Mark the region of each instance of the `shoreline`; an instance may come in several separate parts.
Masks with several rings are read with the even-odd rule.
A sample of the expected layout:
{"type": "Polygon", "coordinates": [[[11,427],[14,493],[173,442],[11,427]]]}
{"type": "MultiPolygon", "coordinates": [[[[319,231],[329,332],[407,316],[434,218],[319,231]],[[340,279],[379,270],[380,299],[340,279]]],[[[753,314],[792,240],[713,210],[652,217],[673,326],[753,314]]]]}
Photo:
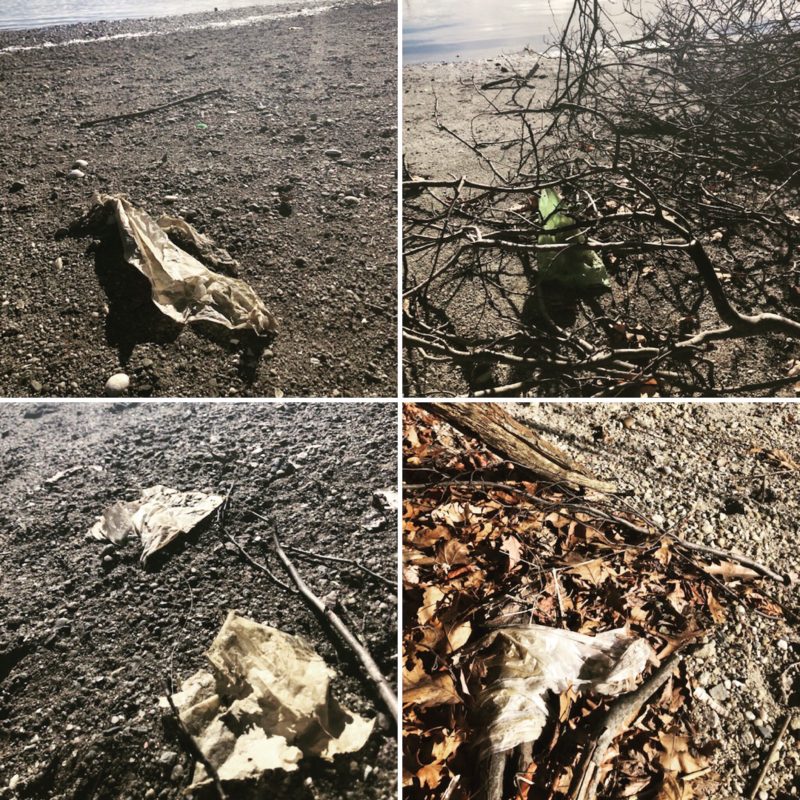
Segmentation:
{"type": "MultiPolygon", "coordinates": [[[[298,17],[313,16],[357,4],[359,0],[302,0],[292,3],[283,2],[272,5],[254,5],[220,11],[203,11],[169,15],[75,22],[24,28],[0,29],[0,55],[75,44],[84,44],[125,39],[145,38],[167,35],[172,33],[233,28],[298,17]],[[25,42],[13,42],[21,38],[25,42]]],[[[373,5],[378,5],[391,0],[374,0],[373,5]]]]}

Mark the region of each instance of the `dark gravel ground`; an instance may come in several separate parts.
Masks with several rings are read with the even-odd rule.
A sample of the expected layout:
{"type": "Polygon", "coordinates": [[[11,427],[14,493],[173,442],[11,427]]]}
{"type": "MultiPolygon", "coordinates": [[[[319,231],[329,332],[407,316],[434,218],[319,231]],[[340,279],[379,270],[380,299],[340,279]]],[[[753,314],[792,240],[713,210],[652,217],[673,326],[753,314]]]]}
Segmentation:
{"type": "MultiPolygon", "coordinates": [[[[383,517],[371,507],[374,490],[396,486],[396,407],[368,404],[63,404],[47,406],[13,403],[0,406],[3,473],[0,527],[0,798],[97,798],[178,798],[190,775],[189,761],[165,726],[157,703],[167,676],[179,682],[206,665],[203,655],[230,609],[310,640],[339,676],[332,687],[341,703],[368,717],[378,716],[375,731],[363,751],[328,762],[303,762],[297,774],[271,776],[271,786],[251,795],[237,791],[232,797],[354,798],[385,799],[396,797],[396,744],[391,727],[353,665],[340,654],[305,606],[241,560],[212,523],[146,571],[139,565],[137,548],[131,543],[104,561],[104,544],[85,538],[94,517],[114,501],[137,498],[141,489],[160,482],[175,488],[224,491],[235,482],[226,528],[249,552],[282,570],[265,548],[267,526],[247,513],[252,510],[276,519],[285,543],[325,554],[356,558],[392,580],[396,572],[396,519],[383,517]],[[159,763],[166,750],[180,753],[177,769],[159,763]],[[79,469],[48,483],[59,471],[79,469]]],[[[396,675],[396,599],[394,590],[349,568],[299,561],[295,562],[318,595],[344,604],[351,622],[387,675],[396,675]]]]}
{"type": "Polygon", "coordinates": [[[396,387],[396,3],[342,2],[319,12],[235,27],[207,27],[264,12],[264,8],[160,20],[105,23],[0,34],[0,48],[157,30],[159,35],[0,53],[0,273],[0,396],[99,396],[109,375],[122,370],[131,375],[134,396],[395,396],[396,387]],[[280,331],[273,341],[255,341],[240,335],[221,337],[203,329],[168,326],[149,301],[149,286],[119,260],[116,236],[69,235],[67,228],[89,209],[93,191],[120,192],[154,215],[179,213],[230,251],[240,264],[240,276],[253,286],[279,320],[280,331]],[[156,106],[214,88],[225,93],[137,119],[79,128],[79,122],[156,106]],[[89,162],[82,180],[66,177],[77,159],[89,162]]]}

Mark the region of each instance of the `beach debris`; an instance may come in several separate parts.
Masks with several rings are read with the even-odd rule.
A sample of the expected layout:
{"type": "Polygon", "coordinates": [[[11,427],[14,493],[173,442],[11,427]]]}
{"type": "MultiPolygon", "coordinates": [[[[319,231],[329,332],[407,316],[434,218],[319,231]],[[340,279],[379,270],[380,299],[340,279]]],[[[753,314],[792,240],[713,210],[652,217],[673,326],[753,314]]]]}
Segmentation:
{"type": "Polygon", "coordinates": [[[76,465],[56,473],[43,481],[44,485],[52,485],[71,475],[89,470],[99,473],[103,471],[103,467],[98,465],[91,465],[87,467],[80,465],[76,465]]]}
{"type": "Polygon", "coordinates": [[[77,127],[84,128],[105,123],[122,121],[139,118],[184,104],[201,100],[225,94],[226,90],[217,88],[182,98],[163,104],[139,111],[125,113],[81,122],[77,127]]]}
{"type": "MultiPolygon", "coordinates": [[[[337,675],[305,639],[253,621],[231,611],[205,655],[211,670],[200,670],[186,680],[171,698],[181,723],[222,782],[258,780],[267,770],[295,771],[301,758],[317,757],[330,761],[338,754],[356,752],[362,748],[372,732],[374,723],[340,706],[330,690],[330,681],[337,675]]],[[[197,763],[189,790],[211,783],[212,778],[204,764],[197,763]]],[[[162,697],[161,708],[170,708],[169,700],[162,697]]]]}
{"type": "Polygon", "coordinates": [[[158,220],[159,227],[166,232],[173,243],[199,260],[205,265],[217,271],[236,277],[238,270],[238,263],[224,248],[218,247],[212,239],[206,235],[200,233],[185,220],[179,217],[163,215],[158,220]]]}
{"type": "Polygon", "coordinates": [[[397,491],[391,488],[385,488],[373,492],[372,499],[372,503],[375,508],[383,514],[387,516],[398,511],[400,503],[399,495],[397,491]]]}
{"type": "Polygon", "coordinates": [[[115,397],[124,395],[128,390],[130,386],[130,379],[128,375],[124,373],[117,373],[109,377],[105,385],[105,394],[108,396],[115,397]]]}
{"type": "Polygon", "coordinates": [[[649,663],[657,663],[655,652],[645,640],[633,636],[624,628],[589,636],[567,630],[532,624],[506,627],[491,632],[475,646],[475,650],[493,649],[485,664],[493,677],[480,695],[479,703],[486,722],[484,734],[491,752],[497,753],[512,749],[520,744],[537,741],[548,720],[548,694],[558,695],[570,688],[574,691],[589,688],[602,695],[612,697],[633,690],[649,663]]]}
{"type": "Polygon", "coordinates": [[[88,533],[91,538],[109,541],[118,546],[133,538],[139,536],[143,548],[140,559],[144,563],[156,552],[180,536],[188,533],[217,509],[224,501],[224,496],[196,491],[183,492],[161,485],[156,485],[143,490],[138,500],[114,503],[98,518],[88,533]]]}
{"type": "Polygon", "coordinates": [[[586,234],[576,228],[575,219],[559,210],[562,204],[562,200],[557,190],[545,187],[539,198],[538,209],[544,230],[552,233],[541,233],[537,239],[539,245],[569,243],[574,245],[558,253],[543,251],[537,253],[540,280],[558,282],[576,289],[588,289],[609,286],[609,278],[602,260],[596,252],[584,246],[587,240],[586,234]]]}
{"type": "Polygon", "coordinates": [[[211,243],[184,221],[167,218],[166,229],[145,212],[135,207],[122,195],[97,195],[96,207],[104,208],[114,214],[122,241],[125,261],[144,275],[151,284],[153,301],[162,312],[178,323],[205,322],[221,325],[230,330],[250,329],[258,336],[266,336],[277,332],[276,320],[252,288],[244,281],[211,271],[196,258],[175,244],[168,235],[168,231],[177,229],[201,250],[211,243]]]}

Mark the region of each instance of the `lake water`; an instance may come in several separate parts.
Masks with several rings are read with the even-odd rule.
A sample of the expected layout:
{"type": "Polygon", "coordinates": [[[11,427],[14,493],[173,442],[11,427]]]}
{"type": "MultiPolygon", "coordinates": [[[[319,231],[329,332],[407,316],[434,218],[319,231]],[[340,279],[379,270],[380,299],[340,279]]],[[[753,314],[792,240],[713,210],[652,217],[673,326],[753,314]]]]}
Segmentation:
{"type": "MultiPolygon", "coordinates": [[[[505,53],[518,52],[527,47],[539,52],[554,40],[567,19],[572,5],[572,0],[459,0],[403,0],[403,54],[405,63],[467,60],[493,57],[505,53]]],[[[603,0],[603,9],[617,19],[622,14],[622,0],[603,0]]],[[[642,0],[646,7],[653,0],[642,0]]]]}
{"type": "Polygon", "coordinates": [[[299,3],[303,0],[0,0],[0,30],[31,28],[62,24],[173,15],[197,12],[213,11],[215,7],[221,10],[240,8],[251,6],[267,6],[284,5],[295,2],[299,3]]]}

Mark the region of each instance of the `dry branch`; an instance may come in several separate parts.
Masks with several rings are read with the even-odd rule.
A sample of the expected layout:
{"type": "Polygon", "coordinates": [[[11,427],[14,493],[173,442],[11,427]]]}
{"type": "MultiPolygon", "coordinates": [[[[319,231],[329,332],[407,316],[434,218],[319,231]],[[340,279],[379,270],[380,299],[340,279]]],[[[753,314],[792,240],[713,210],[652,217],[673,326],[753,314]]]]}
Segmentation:
{"type": "Polygon", "coordinates": [[[142,117],[178,106],[225,93],[226,90],[220,88],[206,91],[168,103],[135,112],[130,112],[81,122],[78,127],[85,128],[108,122],[114,122],[138,118],[142,117]]]}
{"type": "Polygon", "coordinates": [[[617,699],[594,727],[592,741],[585,751],[580,763],[576,770],[569,796],[577,800],[595,800],[599,786],[601,774],[600,770],[606,759],[608,751],[615,739],[630,727],[647,701],[669,680],[681,659],[679,653],[675,653],[661,666],[635,691],[617,699]]]}
{"type": "Polygon", "coordinates": [[[166,699],[179,732],[181,741],[193,758],[203,764],[214,785],[219,800],[228,800],[228,796],[225,791],[218,773],[214,766],[205,755],[188,729],[183,722],[172,698],[172,688],[169,681],[165,681],[166,699]]]}
{"type": "Polygon", "coordinates": [[[572,487],[592,489],[604,493],[616,493],[616,484],[592,478],[582,467],[553,445],[543,439],[496,404],[456,403],[431,403],[426,407],[455,427],[478,437],[491,449],[520,466],[553,483],[562,483],[572,487]]]}
{"type": "Polygon", "coordinates": [[[365,647],[358,640],[338,615],[315,594],[303,579],[281,545],[277,535],[276,524],[253,512],[259,518],[273,525],[272,537],[277,555],[300,593],[312,610],[322,617],[346,644],[360,662],[369,680],[373,685],[386,708],[397,724],[399,717],[397,698],[379,667],[365,647]]]}

